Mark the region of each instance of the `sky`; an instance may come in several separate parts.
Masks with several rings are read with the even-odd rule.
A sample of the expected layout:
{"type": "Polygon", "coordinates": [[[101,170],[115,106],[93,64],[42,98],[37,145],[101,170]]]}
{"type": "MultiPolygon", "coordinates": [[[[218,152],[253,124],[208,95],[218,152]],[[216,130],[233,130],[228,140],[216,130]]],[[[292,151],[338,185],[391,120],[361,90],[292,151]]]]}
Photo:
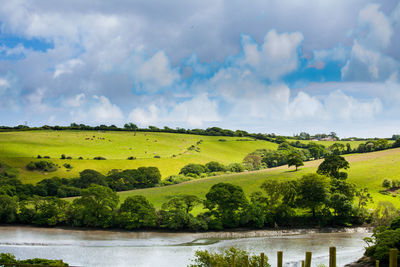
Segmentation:
{"type": "Polygon", "coordinates": [[[215,126],[234,130],[239,129],[255,132],[293,135],[304,131],[312,134],[335,132],[341,137],[389,137],[400,132],[400,2],[388,0],[375,1],[361,0],[264,0],[260,1],[218,0],[167,1],[141,0],[85,0],[0,0],[0,125],[13,126],[23,124],[30,126],[53,125],[68,125],[73,122],[90,125],[111,124],[122,126],[129,121],[145,128],[151,124],[158,127],[203,128],[215,126]]]}

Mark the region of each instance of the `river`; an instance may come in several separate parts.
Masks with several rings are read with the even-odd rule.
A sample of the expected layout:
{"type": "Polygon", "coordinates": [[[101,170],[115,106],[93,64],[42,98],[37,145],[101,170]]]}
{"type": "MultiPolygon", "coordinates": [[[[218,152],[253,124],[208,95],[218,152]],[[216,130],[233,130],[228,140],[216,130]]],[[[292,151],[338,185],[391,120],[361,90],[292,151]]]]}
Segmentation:
{"type": "Polygon", "coordinates": [[[300,266],[300,261],[304,259],[305,251],[313,251],[312,266],[323,263],[327,266],[329,246],[337,246],[338,267],[356,260],[362,256],[365,244],[362,239],[372,234],[365,228],[347,229],[341,232],[334,231],[321,233],[315,230],[263,231],[218,232],[198,233],[171,233],[149,232],[118,232],[98,230],[80,230],[45,228],[13,226],[1,226],[0,231],[0,253],[10,252],[20,259],[39,257],[39,258],[62,259],[71,265],[78,266],[137,266],[178,267],[190,264],[196,250],[205,249],[216,251],[234,246],[241,249],[245,249],[256,253],[265,252],[272,266],[276,266],[276,251],[284,251],[284,260],[285,266],[300,266]]]}

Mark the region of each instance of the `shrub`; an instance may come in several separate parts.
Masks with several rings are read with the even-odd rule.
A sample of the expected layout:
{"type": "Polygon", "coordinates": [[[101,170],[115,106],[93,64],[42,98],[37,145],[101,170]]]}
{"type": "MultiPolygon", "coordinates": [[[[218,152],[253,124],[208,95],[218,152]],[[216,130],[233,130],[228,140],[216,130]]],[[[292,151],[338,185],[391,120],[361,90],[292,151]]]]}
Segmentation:
{"type": "Polygon", "coordinates": [[[106,158],[105,157],[97,156],[99,157],[95,157],[92,159],[97,160],[106,160],[106,158]]]}
{"type": "Polygon", "coordinates": [[[51,157],[49,156],[43,156],[43,158],[49,159],[51,157]]]}
{"type": "Polygon", "coordinates": [[[212,161],[205,164],[205,167],[209,170],[207,171],[212,172],[225,171],[226,169],[226,167],[222,164],[218,162],[214,161],[212,161]]]}
{"type": "Polygon", "coordinates": [[[191,174],[200,175],[202,173],[206,172],[206,167],[200,164],[187,164],[181,169],[179,174],[183,174],[186,175],[191,174]]]}
{"type": "Polygon", "coordinates": [[[392,183],[391,182],[390,180],[386,179],[384,179],[382,183],[382,186],[385,188],[390,188],[392,183]]]}
{"type": "Polygon", "coordinates": [[[155,155],[154,158],[162,158],[158,155],[155,155]]]}
{"type": "Polygon", "coordinates": [[[66,159],[73,159],[71,158],[73,157],[70,156],[66,157],[66,159]]]}
{"type": "Polygon", "coordinates": [[[71,164],[67,163],[63,164],[64,167],[68,169],[72,169],[73,168],[71,164]]]}
{"type": "Polygon", "coordinates": [[[136,158],[137,157],[131,156],[126,159],[128,160],[135,160],[136,158]]]}
{"type": "Polygon", "coordinates": [[[27,164],[26,168],[31,171],[36,170],[48,172],[52,172],[57,170],[57,165],[51,162],[42,160],[42,161],[35,162],[31,162],[27,164]]]}
{"type": "Polygon", "coordinates": [[[61,159],[65,159],[66,158],[65,154],[62,154],[61,157],[61,159]]]}
{"type": "Polygon", "coordinates": [[[81,156],[77,159],[82,160],[83,160],[83,157],[81,156]]]}
{"type": "Polygon", "coordinates": [[[246,169],[245,168],[242,164],[238,163],[233,163],[229,165],[228,164],[227,170],[233,172],[242,172],[246,169]]]}
{"type": "MultiPolygon", "coordinates": [[[[195,263],[189,266],[194,267],[217,266],[231,266],[232,257],[236,258],[235,259],[235,266],[245,266],[245,259],[247,255],[248,261],[248,266],[253,267],[260,266],[261,257],[257,255],[250,255],[247,251],[231,247],[222,252],[218,253],[217,252],[213,253],[206,250],[199,250],[195,252],[195,259],[191,260],[195,263]]],[[[264,262],[264,267],[269,267],[270,265],[268,262],[268,257],[265,257],[264,262]]]]}
{"type": "Polygon", "coordinates": [[[39,154],[37,157],[38,159],[42,158],[39,154]]]}
{"type": "Polygon", "coordinates": [[[224,142],[228,140],[225,139],[220,139],[217,141],[224,142]]]}

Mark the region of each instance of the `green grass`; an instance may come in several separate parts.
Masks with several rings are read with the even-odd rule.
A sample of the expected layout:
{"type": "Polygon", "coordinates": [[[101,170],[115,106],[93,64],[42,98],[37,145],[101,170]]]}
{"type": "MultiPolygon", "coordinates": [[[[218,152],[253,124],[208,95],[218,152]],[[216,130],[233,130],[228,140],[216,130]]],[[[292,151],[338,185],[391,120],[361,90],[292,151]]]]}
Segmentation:
{"type": "MultiPolygon", "coordinates": [[[[299,141],[302,143],[306,143],[315,142],[315,143],[324,145],[327,148],[335,143],[340,143],[344,145],[346,145],[348,142],[353,150],[354,149],[358,148],[359,145],[363,143],[365,143],[368,141],[319,141],[303,140],[297,140],[299,141]]],[[[393,143],[395,141],[389,140],[389,144],[393,143]]],[[[289,142],[296,141],[298,141],[296,140],[288,140],[289,142]]]]}
{"type": "Polygon", "coordinates": [[[277,149],[277,144],[265,141],[255,140],[247,138],[189,135],[185,134],[140,132],[136,133],[130,132],[65,131],[29,131],[25,132],[0,132],[0,160],[19,170],[21,180],[25,183],[35,183],[45,178],[55,176],[68,178],[75,177],[84,169],[94,169],[105,174],[112,169],[129,169],[144,166],[155,166],[159,168],[163,177],[179,173],[180,168],[189,163],[206,163],[210,161],[216,161],[226,164],[242,161],[245,155],[257,149],[265,148],[270,149],[277,149]],[[50,156],[49,160],[61,166],[56,172],[48,173],[26,171],[25,166],[31,161],[36,159],[37,155],[50,156]],[[72,165],[73,169],[69,171],[61,165],[67,162],[72,165]],[[72,160],[60,160],[61,154],[72,157],[72,160]],[[193,145],[198,146],[199,152],[187,149],[193,145]],[[97,156],[101,156],[107,159],[102,161],[92,160],[97,156]],[[126,160],[131,156],[136,157],[136,160],[126,160]],[[85,160],[77,160],[82,156],[85,160]],[[201,145],[196,144],[202,139],[201,145]],[[161,159],[154,158],[157,154],[161,159]],[[250,141],[237,141],[245,139],[250,141]],[[218,141],[222,139],[227,141],[218,141]]]}
{"type": "MultiPolygon", "coordinates": [[[[259,190],[260,185],[267,179],[285,180],[296,179],[307,173],[315,172],[321,160],[318,161],[306,162],[304,167],[300,168],[296,173],[292,168],[288,169],[286,166],[277,168],[245,173],[225,175],[214,177],[205,178],[171,186],[120,192],[119,194],[122,201],[132,195],[142,195],[146,197],[158,208],[165,202],[174,195],[187,194],[192,194],[204,199],[206,194],[213,184],[221,182],[228,182],[242,187],[247,195],[259,190]]],[[[350,182],[354,183],[359,187],[368,187],[374,199],[374,204],[370,205],[371,208],[380,201],[391,201],[395,206],[400,208],[400,195],[396,197],[382,195],[378,192],[383,189],[381,185],[384,178],[393,179],[400,179],[400,149],[393,149],[383,151],[364,154],[357,154],[345,156],[350,163],[350,168],[348,171],[350,182]]]]}

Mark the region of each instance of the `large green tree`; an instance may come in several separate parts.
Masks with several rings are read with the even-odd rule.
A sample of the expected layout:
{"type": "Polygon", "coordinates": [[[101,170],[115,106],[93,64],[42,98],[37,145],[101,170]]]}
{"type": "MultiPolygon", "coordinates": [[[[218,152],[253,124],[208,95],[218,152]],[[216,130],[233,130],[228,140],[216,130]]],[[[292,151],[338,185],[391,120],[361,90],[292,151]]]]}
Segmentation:
{"type": "Polygon", "coordinates": [[[307,174],[302,177],[298,182],[298,188],[297,186],[298,196],[298,203],[300,207],[309,208],[315,218],[316,211],[324,205],[327,201],[329,193],[329,184],[326,177],[320,175],[314,174],[307,174]]]}
{"type": "Polygon", "coordinates": [[[72,221],[73,225],[82,226],[101,227],[105,228],[113,225],[113,221],[114,213],[118,205],[119,201],[119,197],[116,192],[112,191],[110,188],[98,185],[91,185],[88,189],[82,190],[82,197],[74,200],[71,208],[72,212],[72,221]]]}
{"type": "Polygon", "coordinates": [[[135,196],[131,196],[126,199],[121,205],[119,211],[118,221],[120,226],[127,229],[134,229],[154,227],[157,223],[157,219],[156,212],[154,206],[143,196],[137,195],[135,196]]]}
{"type": "Polygon", "coordinates": [[[343,172],[340,172],[341,169],[348,169],[350,166],[348,161],[343,157],[335,154],[331,154],[331,155],[326,156],[324,161],[320,164],[318,168],[317,173],[321,175],[325,175],[334,178],[343,180],[347,178],[347,173],[343,172]]]}
{"type": "Polygon", "coordinates": [[[206,199],[204,203],[205,207],[210,210],[213,216],[215,216],[221,227],[237,227],[240,223],[240,219],[244,209],[248,206],[248,202],[246,198],[242,188],[238,186],[228,183],[219,183],[212,186],[210,190],[206,195],[206,199]]]}

